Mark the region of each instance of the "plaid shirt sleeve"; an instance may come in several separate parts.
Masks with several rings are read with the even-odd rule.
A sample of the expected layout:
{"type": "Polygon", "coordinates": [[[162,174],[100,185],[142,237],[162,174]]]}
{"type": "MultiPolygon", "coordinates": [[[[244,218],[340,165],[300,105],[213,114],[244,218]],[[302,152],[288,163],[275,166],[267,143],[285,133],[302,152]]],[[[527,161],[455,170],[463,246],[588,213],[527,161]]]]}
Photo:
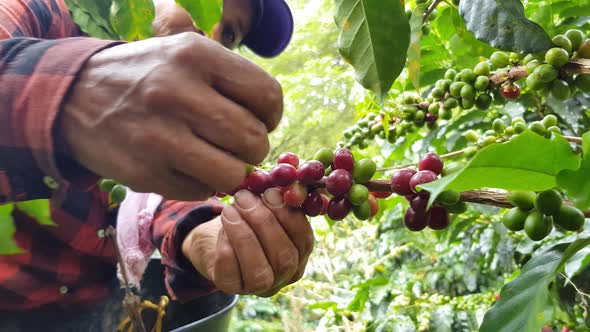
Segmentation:
{"type": "MultiPolygon", "coordinates": [[[[94,295],[102,294],[100,285],[88,282],[97,275],[95,260],[89,257],[99,256],[102,261],[113,261],[114,254],[105,244],[106,240],[95,235],[110,223],[106,216],[107,202],[100,200],[95,186],[87,186],[96,181],[97,177],[61,155],[59,143],[54,140],[55,121],[63,100],[87,59],[100,50],[116,45],[120,42],[81,37],[81,33],[73,22],[64,0],[0,0],[0,204],[12,202],[51,198],[52,215],[60,227],[50,228],[23,222],[27,217],[15,214],[15,223],[18,227],[15,237],[27,254],[0,257],[0,294],[19,294],[18,299],[0,300],[0,308],[29,308],[56,301],[67,301],[71,303],[96,299],[94,295]],[[62,284],[77,285],[78,291],[62,299],[56,290],[62,284]],[[49,249],[60,260],[60,264],[48,264],[43,257],[49,249]],[[89,196],[81,193],[92,188],[92,202],[81,205],[70,203],[89,196]],[[68,188],[77,187],[64,197],[63,190],[53,191],[52,187],[68,188]],[[54,243],[45,239],[50,233],[54,243]],[[98,252],[97,247],[106,248],[98,252]]],[[[212,200],[207,202],[186,202],[166,201],[161,204],[152,227],[152,238],[160,249],[166,269],[166,286],[174,299],[186,300],[210,292],[214,288],[183,257],[180,251],[182,241],[187,233],[199,224],[210,220],[221,211],[221,202],[212,200]]]]}
{"type": "Polygon", "coordinates": [[[118,42],[78,37],[80,33],[74,24],[63,0],[1,0],[0,5],[0,203],[8,201],[19,201],[46,198],[50,195],[44,184],[47,180],[62,182],[74,174],[62,174],[59,169],[76,169],[64,166],[58,169],[58,164],[73,164],[55,153],[61,148],[55,143],[53,133],[55,121],[63,100],[86,60],[95,53],[118,42]]]}
{"type": "Polygon", "coordinates": [[[152,226],[153,241],[160,250],[162,257],[161,261],[165,268],[165,284],[172,299],[184,302],[212,292],[216,290],[214,285],[197,271],[183,255],[181,251],[182,242],[188,233],[199,225],[212,219],[220,214],[224,206],[218,199],[213,198],[205,202],[192,202],[166,201],[161,204],[158,210],[152,226]]]}

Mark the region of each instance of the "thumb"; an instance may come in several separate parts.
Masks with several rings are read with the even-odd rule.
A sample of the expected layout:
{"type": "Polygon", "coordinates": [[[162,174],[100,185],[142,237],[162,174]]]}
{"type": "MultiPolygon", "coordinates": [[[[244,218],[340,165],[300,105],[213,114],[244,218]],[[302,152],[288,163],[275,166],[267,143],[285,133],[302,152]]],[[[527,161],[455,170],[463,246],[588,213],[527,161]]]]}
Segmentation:
{"type": "Polygon", "coordinates": [[[154,0],[155,10],[155,18],[152,24],[152,26],[155,36],[167,36],[187,32],[199,32],[195,27],[192,19],[189,13],[183,8],[176,4],[174,0],[154,0]]]}

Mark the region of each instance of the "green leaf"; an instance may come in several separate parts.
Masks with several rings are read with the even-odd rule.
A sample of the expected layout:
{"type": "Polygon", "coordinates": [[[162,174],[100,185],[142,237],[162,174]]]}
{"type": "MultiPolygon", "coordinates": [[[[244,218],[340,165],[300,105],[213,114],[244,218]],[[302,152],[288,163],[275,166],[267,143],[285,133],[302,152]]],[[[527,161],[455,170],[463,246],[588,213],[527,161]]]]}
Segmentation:
{"type": "Polygon", "coordinates": [[[312,309],[310,310],[317,309],[321,309],[326,310],[332,308],[336,309],[337,307],[337,303],[333,301],[320,301],[322,302],[318,302],[308,305],[308,309],[312,309]]]}
{"type": "Polygon", "coordinates": [[[221,20],[223,7],[223,0],[176,0],[176,3],[186,9],[190,14],[194,21],[196,26],[201,30],[211,36],[212,31],[215,25],[221,20]]]}
{"type": "Polygon", "coordinates": [[[459,7],[460,13],[466,23],[467,29],[473,33],[477,39],[484,41],[495,47],[503,50],[524,53],[535,53],[545,51],[554,46],[552,41],[543,29],[537,24],[529,20],[525,15],[523,4],[520,0],[471,0],[467,1],[461,1],[459,7]]]}
{"type": "Polygon", "coordinates": [[[467,165],[464,169],[434,182],[422,185],[419,187],[431,192],[430,205],[442,191],[449,189],[461,191],[486,188],[494,188],[510,190],[523,190],[540,191],[552,188],[557,185],[556,178],[560,171],[567,169],[575,169],[579,167],[580,159],[572,150],[567,140],[561,136],[553,136],[550,140],[527,130],[512,141],[501,144],[493,144],[481,150],[467,165]]]}
{"type": "Polygon", "coordinates": [[[360,288],[355,295],[353,299],[349,304],[347,308],[347,309],[353,311],[360,312],[364,309],[367,299],[368,301],[369,295],[369,288],[365,286],[360,288]]]}
{"type": "Polygon", "coordinates": [[[37,200],[27,201],[15,203],[15,207],[27,215],[37,220],[39,224],[49,226],[53,226],[57,225],[51,218],[51,212],[49,200],[45,199],[41,199],[37,200]]]}
{"type": "Polygon", "coordinates": [[[152,0],[113,0],[111,8],[111,14],[110,18],[112,26],[122,39],[130,41],[140,40],[149,38],[153,36],[152,23],[155,17],[155,9],[152,0]]]}
{"type": "Polygon", "coordinates": [[[79,26],[82,31],[92,37],[107,39],[118,39],[119,37],[114,31],[110,22],[110,13],[111,1],[109,0],[102,1],[82,0],[66,0],[66,3],[71,14],[74,22],[79,26]]]}
{"type": "Polygon", "coordinates": [[[525,264],[520,275],[501,289],[500,299],[486,314],[479,331],[486,332],[539,331],[547,321],[552,319],[543,313],[548,300],[549,293],[548,288],[549,284],[561,270],[566,262],[577,252],[590,244],[590,238],[581,238],[572,243],[559,244],[533,258],[525,264]]]}
{"type": "Polygon", "coordinates": [[[408,65],[407,63],[409,77],[414,87],[418,91],[420,91],[420,72],[421,63],[420,65],[421,47],[420,42],[423,34],[422,29],[424,13],[427,7],[427,4],[419,4],[414,10],[410,19],[411,39],[408,51],[408,65]]]}
{"type": "Polygon", "coordinates": [[[22,253],[23,251],[16,243],[13,238],[14,234],[16,230],[14,225],[14,221],[12,217],[12,212],[14,208],[14,204],[7,204],[3,205],[0,205],[0,255],[8,255],[22,253]]]}
{"type": "Polygon", "coordinates": [[[558,175],[557,180],[558,185],[563,189],[566,194],[576,205],[579,209],[586,209],[590,208],[590,131],[583,136],[583,158],[581,166],[578,170],[564,170],[558,175]]]}
{"type": "Polygon", "coordinates": [[[338,41],[338,48],[343,58],[355,68],[357,81],[366,88],[372,90],[379,98],[382,103],[393,83],[401,72],[405,64],[410,40],[410,26],[401,1],[397,0],[336,0],[337,10],[335,17],[336,23],[340,30],[338,41]]]}

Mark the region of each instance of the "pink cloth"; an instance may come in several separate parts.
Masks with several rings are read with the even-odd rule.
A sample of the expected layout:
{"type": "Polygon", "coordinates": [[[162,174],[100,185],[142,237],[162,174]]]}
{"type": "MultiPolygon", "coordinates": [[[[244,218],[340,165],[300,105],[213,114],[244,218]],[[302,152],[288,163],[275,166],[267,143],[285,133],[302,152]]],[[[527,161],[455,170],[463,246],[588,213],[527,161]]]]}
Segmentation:
{"type": "MultiPolygon", "coordinates": [[[[150,231],[151,224],[156,210],[162,201],[162,196],[151,193],[136,193],[127,188],[127,194],[125,199],[120,205],[117,217],[117,240],[125,266],[127,271],[129,282],[132,286],[139,288],[142,277],[153,254],[156,249],[152,242],[150,231]]],[[[121,266],[118,266],[118,278],[123,282],[121,266]]]]}

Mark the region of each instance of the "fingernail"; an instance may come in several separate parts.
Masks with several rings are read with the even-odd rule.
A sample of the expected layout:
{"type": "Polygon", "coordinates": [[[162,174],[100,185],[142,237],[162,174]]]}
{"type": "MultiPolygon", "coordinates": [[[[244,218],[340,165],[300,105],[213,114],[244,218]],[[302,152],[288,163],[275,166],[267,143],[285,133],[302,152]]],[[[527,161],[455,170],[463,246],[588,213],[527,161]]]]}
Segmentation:
{"type": "Polygon", "coordinates": [[[284,206],[283,196],[281,190],[277,188],[271,188],[267,190],[266,190],[263,195],[263,199],[267,206],[271,207],[272,208],[280,208],[284,206]]]}
{"type": "Polygon", "coordinates": [[[239,223],[241,221],[241,217],[239,213],[236,209],[236,208],[230,205],[224,208],[222,212],[223,217],[225,218],[226,222],[233,224],[239,223]]]}
{"type": "Polygon", "coordinates": [[[257,206],[259,204],[259,200],[254,194],[247,190],[242,190],[237,193],[234,196],[236,203],[241,209],[246,210],[250,210],[257,206]]]}

